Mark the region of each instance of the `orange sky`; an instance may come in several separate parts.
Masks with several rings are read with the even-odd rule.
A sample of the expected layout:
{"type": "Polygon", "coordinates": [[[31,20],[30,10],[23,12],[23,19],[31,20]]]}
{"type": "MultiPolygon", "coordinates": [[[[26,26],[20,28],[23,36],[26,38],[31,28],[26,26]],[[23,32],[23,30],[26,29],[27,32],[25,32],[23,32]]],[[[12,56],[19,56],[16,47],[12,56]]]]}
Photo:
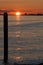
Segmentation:
{"type": "Polygon", "coordinates": [[[27,11],[30,13],[43,13],[43,0],[0,0],[0,9],[2,9],[13,10],[20,11],[18,10],[22,11],[26,10],[27,11]]]}

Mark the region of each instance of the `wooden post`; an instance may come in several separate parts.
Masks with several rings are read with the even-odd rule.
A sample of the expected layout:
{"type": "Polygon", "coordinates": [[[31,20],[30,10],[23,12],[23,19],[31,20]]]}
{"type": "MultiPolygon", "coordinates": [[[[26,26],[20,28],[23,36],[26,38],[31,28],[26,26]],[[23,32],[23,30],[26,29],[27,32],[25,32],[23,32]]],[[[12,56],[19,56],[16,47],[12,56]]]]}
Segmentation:
{"type": "Polygon", "coordinates": [[[8,15],[6,11],[4,14],[4,63],[7,63],[8,61],[8,15]]]}

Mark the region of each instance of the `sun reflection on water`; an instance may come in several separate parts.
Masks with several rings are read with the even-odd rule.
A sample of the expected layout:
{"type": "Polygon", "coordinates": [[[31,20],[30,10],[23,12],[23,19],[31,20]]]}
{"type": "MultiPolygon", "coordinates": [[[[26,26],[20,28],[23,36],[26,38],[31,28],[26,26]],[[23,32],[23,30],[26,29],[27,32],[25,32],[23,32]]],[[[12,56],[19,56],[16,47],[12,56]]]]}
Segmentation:
{"type": "Polygon", "coordinates": [[[18,34],[17,33],[16,38],[20,38],[21,36],[22,35],[18,34]]]}
{"type": "Polygon", "coordinates": [[[23,50],[20,48],[16,48],[16,52],[17,51],[23,50]]]}
{"type": "Polygon", "coordinates": [[[16,17],[16,21],[20,21],[20,15],[19,15],[17,16],[16,17]]]}
{"type": "Polygon", "coordinates": [[[16,56],[15,59],[16,61],[20,61],[24,59],[20,56],[16,56]]]}
{"type": "Polygon", "coordinates": [[[20,25],[20,15],[16,15],[16,25],[20,25]]]}
{"type": "Polygon", "coordinates": [[[15,34],[17,38],[20,37],[21,37],[21,31],[16,31],[15,34]]]}

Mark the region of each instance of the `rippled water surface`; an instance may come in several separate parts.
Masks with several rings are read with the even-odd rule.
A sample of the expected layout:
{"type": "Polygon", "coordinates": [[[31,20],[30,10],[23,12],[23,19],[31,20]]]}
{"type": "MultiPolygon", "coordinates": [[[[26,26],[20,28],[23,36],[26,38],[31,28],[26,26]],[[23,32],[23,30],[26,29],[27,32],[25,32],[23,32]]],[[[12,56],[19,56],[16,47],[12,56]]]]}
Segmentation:
{"type": "MultiPolygon", "coordinates": [[[[8,51],[9,51],[8,54],[9,60],[7,60],[11,62],[11,60],[14,64],[14,62],[21,63],[27,63],[25,64],[32,63],[36,63],[43,62],[43,16],[8,16],[8,48],[9,46],[8,51]]],[[[3,50],[4,52],[3,47],[4,43],[3,42],[3,16],[0,16],[0,60],[3,60],[3,50]]]]}

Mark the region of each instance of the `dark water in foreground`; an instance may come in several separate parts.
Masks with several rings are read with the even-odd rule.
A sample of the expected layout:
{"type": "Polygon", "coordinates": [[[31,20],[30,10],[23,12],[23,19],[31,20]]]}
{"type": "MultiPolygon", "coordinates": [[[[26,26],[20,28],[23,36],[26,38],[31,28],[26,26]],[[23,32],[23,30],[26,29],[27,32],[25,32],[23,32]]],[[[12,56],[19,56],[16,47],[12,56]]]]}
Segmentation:
{"type": "MultiPolygon", "coordinates": [[[[35,64],[43,62],[43,16],[9,16],[9,22],[8,23],[9,27],[8,25],[9,30],[8,28],[9,33],[8,31],[9,40],[8,38],[9,42],[8,40],[9,50],[8,54],[9,52],[8,56],[9,54],[9,60],[7,61],[11,62],[11,60],[13,64],[15,62],[24,64],[24,63],[28,64],[29,63],[35,64]]],[[[3,59],[3,18],[4,17],[0,16],[0,60],[4,60],[3,59]]],[[[1,64],[1,61],[0,62],[1,64]]]]}

